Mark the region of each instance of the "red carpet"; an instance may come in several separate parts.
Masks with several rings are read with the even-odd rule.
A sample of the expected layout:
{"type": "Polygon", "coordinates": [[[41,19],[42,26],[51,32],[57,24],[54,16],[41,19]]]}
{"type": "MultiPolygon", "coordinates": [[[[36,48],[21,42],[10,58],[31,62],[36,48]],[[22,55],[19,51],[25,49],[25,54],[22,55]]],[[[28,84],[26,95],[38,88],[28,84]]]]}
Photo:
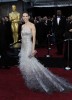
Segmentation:
{"type": "MultiPolygon", "coordinates": [[[[25,86],[24,81],[18,68],[16,67],[11,67],[11,68],[7,70],[8,69],[0,69],[0,100],[72,100],[72,92],[64,93],[52,93],[51,95],[44,93],[38,92],[34,92],[30,90],[25,86]]],[[[71,82],[72,82],[72,73],[71,69],[70,71],[65,71],[64,69],[60,68],[50,68],[50,70],[54,73],[67,79],[71,82]]]]}
{"type": "Polygon", "coordinates": [[[36,56],[39,57],[44,57],[49,54],[51,57],[56,58],[56,57],[63,58],[65,56],[63,55],[57,55],[56,53],[57,51],[55,46],[51,46],[51,49],[50,49],[48,54],[48,49],[46,48],[37,48],[37,52],[36,56]]]}

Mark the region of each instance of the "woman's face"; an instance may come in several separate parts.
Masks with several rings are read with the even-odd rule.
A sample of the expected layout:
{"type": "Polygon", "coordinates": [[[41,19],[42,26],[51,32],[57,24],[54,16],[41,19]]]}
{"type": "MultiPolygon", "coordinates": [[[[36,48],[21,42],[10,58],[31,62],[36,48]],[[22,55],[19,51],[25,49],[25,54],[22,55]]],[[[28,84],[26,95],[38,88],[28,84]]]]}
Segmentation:
{"type": "Polygon", "coordinates": [[[30,17],[27,13],[23,13],[23,17],[22,17],[24,21],[24,22],[28,22],[30,17]]]}

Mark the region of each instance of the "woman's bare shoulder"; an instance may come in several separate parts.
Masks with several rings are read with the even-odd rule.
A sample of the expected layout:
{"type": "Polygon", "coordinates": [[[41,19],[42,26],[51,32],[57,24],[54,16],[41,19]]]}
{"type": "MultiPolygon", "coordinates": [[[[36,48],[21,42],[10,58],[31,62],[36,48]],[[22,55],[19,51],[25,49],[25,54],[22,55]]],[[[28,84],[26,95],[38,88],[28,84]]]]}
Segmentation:
{"type": "Polygon", "coordinates": [[[24,24],[23,24],[22,27],[26,25],[24,24]]]}
{"type": "Polygon", "coordinates": [[[25,26],[23,23],[22,28],[25,26]]]}
{"type": "Polygon", "coordinates": [[[29,21],[30,25],[34,25],[34,23],[30,22],[29,21]]]}
{"type": "Polygon", "coordinates": [[[34,23],[30,22],[30,26],[33,27],[35,27],[34,23]]]}

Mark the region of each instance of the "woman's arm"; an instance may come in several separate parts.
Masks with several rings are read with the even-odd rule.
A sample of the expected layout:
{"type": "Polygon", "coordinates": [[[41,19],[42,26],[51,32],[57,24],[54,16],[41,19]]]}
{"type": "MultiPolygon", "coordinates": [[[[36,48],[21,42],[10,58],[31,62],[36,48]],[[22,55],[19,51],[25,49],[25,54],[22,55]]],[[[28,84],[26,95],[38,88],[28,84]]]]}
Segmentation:
{"type": "Polygon", "coordinates": [[[33,55],[36,51],[35,49],[36,37],[36,29],[34,24],[32,24],[32,41],[33,39],[32,51],[33,55]]]}

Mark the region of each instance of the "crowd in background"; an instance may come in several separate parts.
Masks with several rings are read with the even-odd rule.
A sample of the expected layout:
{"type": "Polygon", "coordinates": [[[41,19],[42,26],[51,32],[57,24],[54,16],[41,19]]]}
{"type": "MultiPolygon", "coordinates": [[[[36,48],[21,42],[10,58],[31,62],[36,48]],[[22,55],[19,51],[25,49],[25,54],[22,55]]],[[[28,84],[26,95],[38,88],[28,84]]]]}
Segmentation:
{"type": "MultiPolygon", "coordinates": [[[[36,34],[37,38],[35,39],[37,39],[37,43],[39,46],[44,45],[44,47],[47,43],[48,36],[49,34],[54,37],[51,39],[52,44],[53,43],[55,43],[55,35],[53,31],[53,20],[55,17],[55,15],[52,16],[54,17],[46,16],[42,16],[44,17],[39,16],[31,17],[30,21],[34,23],[36,27],[36,34]]],[[[69,31],[68,30],[72,27],[71,23],[72,21],[72,16],[65,17],[64,15],[65,19],[66,19],[65,27],[65,31],[63,35],[65,36],[65,33],[69,31]]],[[[21,20],[20,25],[21,26],[24,22],[21,20]]],[[[20,34],[20,30],[19,28],[19,32],[20,34]]]]}
{"type": "MultiPolygon", "coordinates": [[[[59,41],[56,41],[56,36],[54,31],[55,27],[55,24],[53,27],[54,21],[54,17],[55,19],[56,15],[53,15],[53,17],[47,16],[42,16],[44,17],[38,16],[32,17],[31,16],[30,21],[34,23],[36,27],[36,41],[37,39],[36,44],[39,45],[41,48],[41,46],[45,46],[45,48],[48,44],[48,38],[52,45],[53,44],[57,44],[55,43],[59,41]],[[50,35],[50,39],[49,37],[50,35]]],[[[13,42],[13,40],[11,28],[11,23],[8,16],[7,16],[0,18],[0,27],[2,26],[2,29],[0,28],[0,32],[2,32],[2,35],[4,31],[5,35],[4,37],[3,35],[4,42],[5,40],[5,45],[8,45],[7,48],[11,42],[12,44],[13,42]],[[1,30],[3,29],[3,31],[1,30]]],[[[66,22],[64,26],[63,25],[59,26],[63,29],[61,30],[65,30],[63,32],[63,37],[65,38],[66,35],[67,37],[67,34],[64,34],[68,32],[71,27],[72,29],[72,17],[70,16],[66,18],[65,15],[64,17],[66,20],[66,22]]],[[[24,23],[22,19],[22,17],[19,23],[19,30],[18,31],[19,35],[19,39],[21,39],[21,35],[20,37],[21,33],[21,28],[22,24],[24,24],[24,23]]],[[[1,42],[2,37],[0,40],[1,42]]],[[[63,21],[62,25],[64,23],[63,21]]]]}

